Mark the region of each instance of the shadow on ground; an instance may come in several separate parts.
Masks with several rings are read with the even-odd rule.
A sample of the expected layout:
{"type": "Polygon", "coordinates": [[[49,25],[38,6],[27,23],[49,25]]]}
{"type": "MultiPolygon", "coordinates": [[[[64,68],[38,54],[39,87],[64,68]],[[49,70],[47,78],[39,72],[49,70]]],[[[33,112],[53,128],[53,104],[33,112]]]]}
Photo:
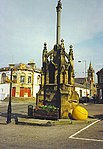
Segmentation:
{"type": "Polygon", "coordinates": [[[94,115],[94,118],[103,120],[103,114],[98,114],[100,115],[94,115]]]}
{"type": "MultiPolygon", "coordinates": [[[[16,113],[12,113],[11,115],[11,119],[15,119],[14,120],[18,118],[28,118],[28,115],[20,114],[16,113]]],[[[5,125],[6,124],[7,114],[8,113],[0,113],[1,121],[0,120],[0,125],[5,125]],[[4,119],[5,117],[5,123],[4,121],[3,117],[4,119]]]]}
{"type": "MultiPolygon", "coordinates": [[[[32,122],[34,123],[26,122],[21,122],[17,120],[20,118],[25,118],[26,119],[31,118],[27,116],[29,115],[25,115],[16,113],[12,113],[11,115],[11,119],[14,119],[15,120],[15,124],[22,125],[35,126],[53,126],[53,124],[52,123],[48,121],[45,123],[40,123],[32,122]]],[[[6,125],[7,123],[6,124],[7,113],[0,113],[0,116],[4,118],[5,118],[5,122],[0,122],[0,125],[6,125]]]]}
{"type": "Polygon", "coordinates": [[[52,123],[48,121],[47,123],[43,123],[39,124],[40,123],[35,123],[23,122],[18,122],[17,125],[22,125],[35,126],[47,126],[45,127],[53,126],[53,124],[52,123]]]}
{"type": "MultiPolygon", "coordinates": [[[[23,118],[28,118],[28,115],[16,113],[12,113],[11,116],[11,118],[16,118],[14,117],[23,118]]],[[[7,113],[0,113],[1,118],[2,117],[6,117],[5,118],[7,117],[7,113]]]]}

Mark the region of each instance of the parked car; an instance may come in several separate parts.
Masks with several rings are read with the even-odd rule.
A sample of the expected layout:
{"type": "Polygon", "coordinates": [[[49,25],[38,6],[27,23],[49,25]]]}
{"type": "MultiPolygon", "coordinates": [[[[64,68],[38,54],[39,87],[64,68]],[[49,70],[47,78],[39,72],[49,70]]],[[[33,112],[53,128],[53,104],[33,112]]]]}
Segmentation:
{"type": "Polygon", "coordinates": [[[83,97],[82,97],[79,99],[79,103],[86,103],[90,102],[90,98],[85,96],[83,97]]]}

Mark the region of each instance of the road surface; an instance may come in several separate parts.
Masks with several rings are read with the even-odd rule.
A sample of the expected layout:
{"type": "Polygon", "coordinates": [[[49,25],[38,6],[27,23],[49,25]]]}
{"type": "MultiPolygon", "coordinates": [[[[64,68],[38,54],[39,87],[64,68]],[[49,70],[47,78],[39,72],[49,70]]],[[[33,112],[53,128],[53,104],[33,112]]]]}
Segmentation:
{"type": "MultiPolygon", "coordinates": [[[[82,105],[88,109],[90,116],[95,116],[97,119],[91,123],[78,123],[66,125],[45,126],[22,125],[21,124],[15,125],[15,123],[11,123],[7,125],[5,124],[6,116],[7,106],[6,102],[5,104],[0,103],[0,121],[1,119],[0,128],[0,149],[101,149],[103,146],[103,119],[102,121],[103,115],[103,104],[96,104],[82,105]]],[[[18,113],[18,116],[23,116],[27,115],[27,108],[28,104],[18,104],[14,103],[16,104],[12,104],[12,111],[14,115],[18,113]]]]}

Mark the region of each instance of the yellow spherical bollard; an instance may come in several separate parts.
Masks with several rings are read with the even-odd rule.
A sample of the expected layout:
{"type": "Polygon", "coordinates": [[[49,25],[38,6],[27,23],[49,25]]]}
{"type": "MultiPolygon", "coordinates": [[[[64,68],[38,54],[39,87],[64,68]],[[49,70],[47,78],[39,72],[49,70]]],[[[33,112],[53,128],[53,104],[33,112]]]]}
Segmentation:
{"type": "Polygon", "coordinates": [[[76,106],[73,110],[72,115],[73,119],[78,120],[86,120],[88,117],[88,111],[84,108],[81,106],[76,106]]]}

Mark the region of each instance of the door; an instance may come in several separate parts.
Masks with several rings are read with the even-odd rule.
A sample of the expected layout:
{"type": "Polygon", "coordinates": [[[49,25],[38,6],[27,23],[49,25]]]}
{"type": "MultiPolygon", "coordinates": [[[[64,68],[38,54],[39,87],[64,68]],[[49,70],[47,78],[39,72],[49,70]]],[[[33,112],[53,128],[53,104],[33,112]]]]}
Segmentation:
{"type": "Polygon", "coordinates": [[[32,89],[28,88],[28,97],[31,97],[31,90],[32,89]]]}
{"type": "Polygon", "coordinates": [[[16,89],[16,87],[13,87],[12,90],[12,97],[15,97],[16,89]]]}
{"type": "Polygon", "coordinates": [[[20,87],[20,97],[24,97],[24,93],[25,91],[23,87],[20,87]]]}

